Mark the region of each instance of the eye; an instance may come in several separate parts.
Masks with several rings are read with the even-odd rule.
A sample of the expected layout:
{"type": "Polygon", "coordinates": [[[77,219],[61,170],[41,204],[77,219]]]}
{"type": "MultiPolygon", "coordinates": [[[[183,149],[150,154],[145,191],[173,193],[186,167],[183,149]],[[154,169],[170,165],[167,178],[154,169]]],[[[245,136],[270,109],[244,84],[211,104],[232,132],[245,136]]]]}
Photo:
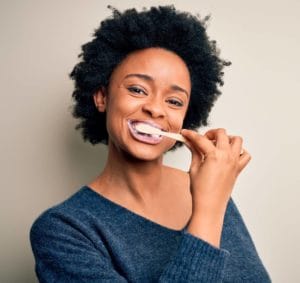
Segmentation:
{"type": "Polygon", "coordinates": [[[131,93],[141,95],[147,95],[147,93],[141,88],[134,86],[129,87],[127,88],[131,93]]]}
{"type": "Polygon", "coordinates": [[[178,107],[182,107],[184,105],[182,101],[178,99],[171,98],[166,101],[173,106],[178,107]]]}

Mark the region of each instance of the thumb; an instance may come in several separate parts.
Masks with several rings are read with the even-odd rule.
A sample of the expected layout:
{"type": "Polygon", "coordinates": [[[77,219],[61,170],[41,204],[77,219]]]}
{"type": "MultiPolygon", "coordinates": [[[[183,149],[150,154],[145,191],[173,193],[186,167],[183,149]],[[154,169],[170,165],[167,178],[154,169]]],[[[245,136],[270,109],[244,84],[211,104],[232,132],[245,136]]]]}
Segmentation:
{"type": "Polygon", "coordinates": [[[191,162],[189,170],[189,173],[195,169],[199,167],[204,160],[205,155],[194,148],[194,146],[187,140],[186,139],[185,144],[190,151],[191,153],[191,162]]]}

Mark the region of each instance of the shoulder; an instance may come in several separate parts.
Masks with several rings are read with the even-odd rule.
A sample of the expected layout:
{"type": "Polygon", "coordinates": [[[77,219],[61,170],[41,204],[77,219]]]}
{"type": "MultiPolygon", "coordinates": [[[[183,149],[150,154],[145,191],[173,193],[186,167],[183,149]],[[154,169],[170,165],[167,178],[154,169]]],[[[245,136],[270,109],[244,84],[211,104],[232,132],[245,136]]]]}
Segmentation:
{"type": "Polygon", "coordinates": [[[65,200],[60,203],[49,208],[44,211],[36,218],[31,227],[30,232],[30,238],[31,242],[36,242],[43,237],[54,238],[57,233],[61,234],[66,232],[70,233],[71,232],[79,229],[82,222],[82,218],[87,217],[88,211],[84,208],[88,207],[89,199],[88,191],[83,186],[82,188],[65,200]]]}
{"type": "Polygon", "coordinates": [[[177,201],[177,202],[182,204],[185,206],[183,206],[185,211],[189,211],[191,210],[192,200],[192,196],[190,190],[190,178],[188,173],[179,169],[174,168],[165,166],[164,168],[165,172],[164,177],[165,175],[165,179],[166,185],[172,193],[172,195],[177,201]]]}
{"type": "Polygon", "coordinates": [[[168,187],[169,187],[171,191],[176,192],[182,197],[179,198],[185,197],[186,201],[190,201],[191,196],[190,189],[190,178],[188,173],[179,169],[166,166],[164,166],[164,179],[168,187]]]}
{"type": "Polygon", "coordinates": [[[55,235],[59,231],[63,231],[69,226],[67,223],[73,222],[68,219],[72,215],[67,207],[70,206],[70,197],[62,202],[49,208],[44,211],[36,218],[31,227],[30,232],[30,236],[31,242],[36,242],[38,239],[47,234],[55,235]]]}
{"type": "MultiPolygon", "coordinates": [[[[94,278],[101,278],[101,273],[110,263],[109,259],[110,255],[101,234],[99,234],[98,227],[95,227],[95,219],[98,219],[85,204],[88,200],[93,198],[93,193],[88,191],[80,191],[61,203],[46,210],[35,220],[30,230],[30,241],[32,250],[36,263],[36,272],[41,282],[94,282],[94,278]]],[[[94,206],[99,204],[95,202],[94,206]]]]}
{"type": "Polygon", "coordinates": [[[86,255],[87,251],[94,253],[95,247],[104,254],[108,254],[100,236],[100,231],[105,223],[105,218],[103,214],[106,210],[105,203],[98,198],[97,195],[86,187],[83,188],[59,204],[51,207],[38,216],[32,225],[29,234],[30,241],[33,252],[36,257],[41,257],[54,258],[62,253],[71,254],[77,254],[82,252],[86,255]]]}
{"type": "Polygon", "coordinates": [[[175,168],[167,166],[164,166],[164,174],[165,178],[169,180],[170,182],[178,185],[185,188],[185,187],[189,186],[189,174],[186,172],[182,170],[175,168]]]}
{"type": "Polygon", "coordinates": [[[223,227],[224,233],[224,237],[227,233],[231,239],[233,234],[238,235],[246,240],[246,239],[249,240],[249,244],[253,245],[250,233],[242,215],[241,214],[236,203],[233,199],[232,197],[231,197],[228,203],[224,219],[224,223],[223,227]]]}
{"type": "Polygon", "coordinates": [[[235,202],[231,196],[228,202],[225,217],[233,219],[237,221],[239,221],[244,222],[243,218],[238,208],[236,201],[235,202]]]}

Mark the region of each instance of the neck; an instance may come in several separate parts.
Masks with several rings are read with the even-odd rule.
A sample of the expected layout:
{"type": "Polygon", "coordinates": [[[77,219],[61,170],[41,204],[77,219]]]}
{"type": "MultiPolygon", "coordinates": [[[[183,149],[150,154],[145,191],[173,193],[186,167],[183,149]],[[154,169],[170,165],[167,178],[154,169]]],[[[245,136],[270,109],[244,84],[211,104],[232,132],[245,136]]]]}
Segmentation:
{"type": "Polygon", "coordinates": [[[113,145],[109,145],[109,149],[107,162],[105,168],[100,176],[99,180],[104,186],[118,195],[122,195],[124,198],[133,200],[141,204],[146,204],[158,198],[162,194],[163,186],[163,180],[162,175],[163,171],[162,156],[158,159],[149,161],[140,160],[128,155],[122,151],[116,149],[113,145]]]}

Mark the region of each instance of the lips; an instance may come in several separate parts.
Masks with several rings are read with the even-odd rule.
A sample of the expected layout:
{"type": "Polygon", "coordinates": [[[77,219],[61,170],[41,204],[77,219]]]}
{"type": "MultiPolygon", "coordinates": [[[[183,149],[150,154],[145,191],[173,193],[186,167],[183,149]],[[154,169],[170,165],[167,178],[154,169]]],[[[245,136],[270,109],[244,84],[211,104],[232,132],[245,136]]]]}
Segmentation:
{"type": "Polygon", "coordinates": [[[139,124],[145,124],[150,125],[161,130],[163,130],[161,126],[151,121],[146,121],[132,120],[128,120],[128,127],[131,134],[135,139],[141,142],[155,145],[156,144],[160,143],[163,137],[160,135],[153,135],[142,133],[136,130],[136,125],[139,124]]]}

